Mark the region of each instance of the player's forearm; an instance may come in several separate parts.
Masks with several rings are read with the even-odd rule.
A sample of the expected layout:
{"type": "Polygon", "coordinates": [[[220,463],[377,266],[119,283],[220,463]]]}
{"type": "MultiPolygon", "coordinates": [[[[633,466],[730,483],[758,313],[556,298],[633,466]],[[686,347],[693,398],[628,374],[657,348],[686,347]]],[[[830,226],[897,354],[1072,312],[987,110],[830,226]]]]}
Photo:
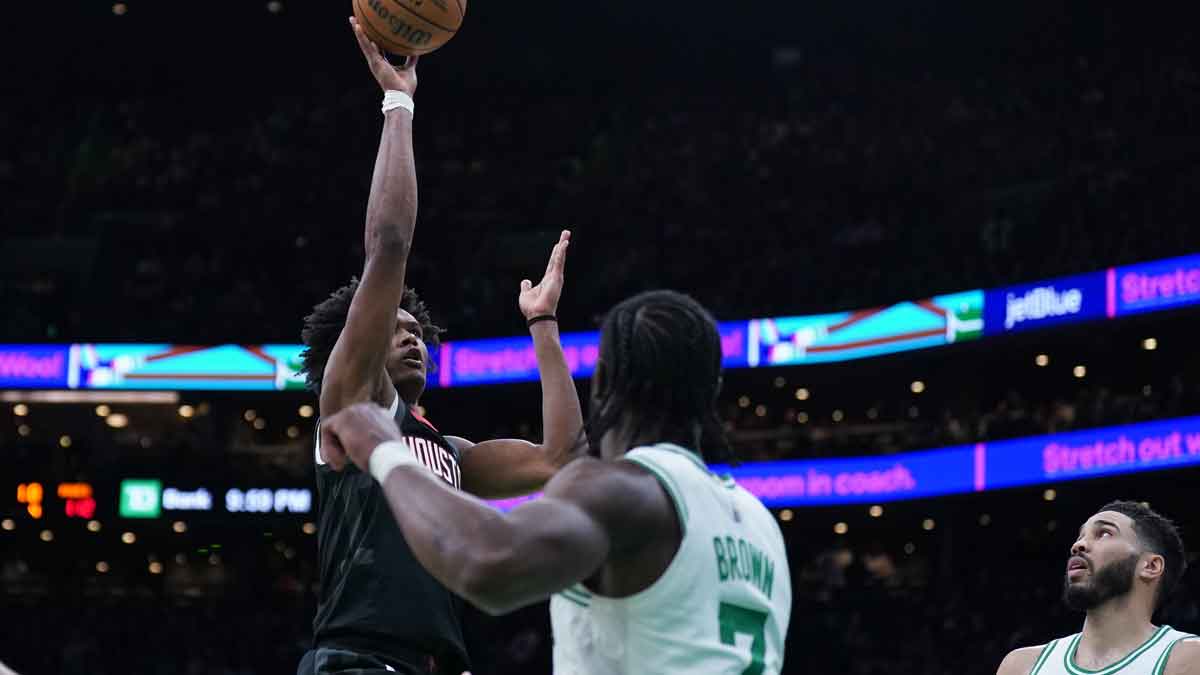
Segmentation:
{"type": "Polygon", "coordinates": [[[542,449],[554,465],[561,466],[573,458],[574,452],[582,437],[583,421],[578,393],[562,348],[557,321],[542,321],[531,326],[542,391],[543,442],[542,449]]]}
{"type": "Polygon", "coordinates": [[[390,473],[383,484],[386,499],[407,543],[422,566],[450,590],[489,612],[495,606],[489,590],[495,585],[498,566],[508,557],[517,536],[507,517],[476,498],[449,489],[422,466],[412,465],[397,468],[390,473]]]}
{"type": "Polygon", "coordinates": [[[416,221],[418,194],[412,138],[412,115],[406,110],[397,107],[386,114],[374,170],[368,203],[364,244],[367,258],[385,251],[397,252],[406,256],[412,242],[416,221]]]}

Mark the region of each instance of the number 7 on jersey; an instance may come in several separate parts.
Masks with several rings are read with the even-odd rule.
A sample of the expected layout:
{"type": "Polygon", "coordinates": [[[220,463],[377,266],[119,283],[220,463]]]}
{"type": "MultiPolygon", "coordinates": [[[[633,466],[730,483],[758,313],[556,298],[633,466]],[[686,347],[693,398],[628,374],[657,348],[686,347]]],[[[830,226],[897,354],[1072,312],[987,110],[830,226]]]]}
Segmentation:
{"type": "Polygon", "coordinates": [[[720,640],[724,644],[737,647],[736,634],[744,634],[752,637],[750,653],[751,659],[750,664],[741,675],[761,675],[764,670],[766,613],[757,611],[726,603],[720,603],[719,610],[720,640]]]}

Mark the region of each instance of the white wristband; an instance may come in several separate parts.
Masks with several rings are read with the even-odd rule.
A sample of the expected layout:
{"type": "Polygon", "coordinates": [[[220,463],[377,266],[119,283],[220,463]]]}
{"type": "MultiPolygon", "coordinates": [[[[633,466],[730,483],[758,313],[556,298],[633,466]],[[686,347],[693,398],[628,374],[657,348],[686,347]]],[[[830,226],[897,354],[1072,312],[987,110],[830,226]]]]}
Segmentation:
{"type": "Polygon", "coordinates": [[[388,441],[377,446],[369,458],[368,467],[371,474],[378,482],[382,484],[390,472],[398,466],[418,463],[408,445],[402,441],[388,441]]]}
{"type": "Polygon", "coordinates": [[[381,107],[384,114],[396,108],[403,108],[411,114],[414,114],[415,104],[411,96],[406,92],[398,90],[386,90],[381,107]]]}

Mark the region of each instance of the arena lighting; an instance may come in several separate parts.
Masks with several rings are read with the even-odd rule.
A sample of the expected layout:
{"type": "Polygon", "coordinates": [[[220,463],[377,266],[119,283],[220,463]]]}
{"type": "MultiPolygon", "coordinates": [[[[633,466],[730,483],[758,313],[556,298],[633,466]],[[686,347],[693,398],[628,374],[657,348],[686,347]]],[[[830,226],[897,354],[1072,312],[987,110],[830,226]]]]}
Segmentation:
{"type": "Polygon", "coordinates": [[[301,530],[307,535],[311,535],[315,534],[316,530],[316,525],[312,522],[305,522],[301,530]]]}
{"type": "Polygon", "coordinates": [[[104,561],[97,562],[95,567],[96,571],[102,574],[106,573],[111,569],[108,563],[104,561]]]}
{"type": "Polygon", "coordinates": [[[810,418],[808,413],[802,411],[797,414],[796,419],[798,423],[803,424],[807,424],[810,418]]]}
{"type": "Polygon", "coordinates": [[[52,531],[47,529],[40,532],[40,539],[44,542],[50,542],[54,540],[54,535],[52,531]]]}
{"type": "Polygon", "coordinates": [[[738,400],[737,403],[739,407],[744,409],[749,407],[751,403],[749,396],[741,395],[738,400]]]}
{"type": "Polygon", "coordinates": [[[181,418],[188,419],[192,418],[195,414],[195,410],[193,406],[187,404],[179,406],[178,410],[178,414],[181,418]]]}
{"type": "Polygon", "coordinates": [[[187,526],[185,522],[181,521],[175,521],[172,526],[173,532],[181,534],[187,532],[187,526]]]}
{"type": "Polygon", "coordinates": [[[795,399],[802,401],[807,400],[810,396],[810,391],[806,388],[798,388],[795,392],[795,399]]]}
{"type": "Polygon", "coordinates": [[[910,390],[915,394],[919,394],[924,392],[926,388],[924,382],[917,380],[912,382],[910,386],[910,390]]]}
{"type": "Polygon", "coordinates": [[[1057,497],[1057,493],[1055,489],[1050,488],[1043,491],[1043,499],[1048,502],[1054,501],[1057,497]]]}
{"type": "Polygon", "coordinates": [[[9,518],[5,518],[0,524],[0,528],[6,531],[11,531],[15,529],[15,521],[9,518]]]}
{"type": "Polygon", "coordinates": [[[111,413],[105,420],[107,425],[112,428],[120,429],[128,426],[128,417],[121,413],[111,413]]]}
{"type": "Polygon", "coordinates": [[[288,427],[286,431],[287,437],[294,439],[299,437],[300,433],[299,428],[293,425],[288,427]]]}
{"type": "Polygon", "coordinates": [[[774,384],[775,388],[780,389],[786,387],[786,379],[781,376],[774,378],[774,384]]]}
{"type": "Polygon", "coordinates": [[[985,527],[989,526],[992,521],[991,515],[984,513],[979,518],[979,522],[980,526],[985,527]]]}
{"type": "Polygon", "coordinates": [[[834,530],[835,534],[842,535],[848,533],[848,527],[847,523],[843,522],[839,522],[834,525],[834,530]]]}
{"type": "Polygon", "coordinates": [[[267,11],[273,14],[279,14],[283,9],[283,3],[278,0],[272,0],[266,4],[267,11]]]}
{"type": "Polygon", "coordinates": [[[21,424],[23,425],[19,425],[17,430],[19,435],[23,437],[28,437],[31,433],[31,427],[25,424],[21,424]]]}
{"type": "Polygon", "coordinates": [[[926,518],[922,523],[922,528],[926,531],[932,531],[936,526],[936,522],[931,518],[926,518]]]}
{"type": "Polygon", "coordinates": [[[70,448],[72,444],[72,438],[68,435],[62,435],[59,439],[59,443],[60,447],[64,448],[70,448]]]}
{"type": "Polygon", "coordinates": [[[835,409],[832,414],[832,420],[836,423],[841,422],[844,418],[844,412],[839,409],[835,409]]]}
{"type": "Polygon", "coordinates": [[[67,404],[90,403],[98,403],[95,411],[97,416],[106,417],[111,411],[108,404],[112,403],[129,404],[177,404],[180,398],[179,391],[110,391],[88,390],[0,390],[0,402],[27,401],[34,403],[67,404]]]}
{"type": "Polygon", "coordinates": [[[253,409],[247,409],[243,414],[243,419],[247,422],[253,422],[257,417],[257,412],[253,409]]]}
{"type": "Polygon", "coordinates": [[[783,509],[779,514],[780,520],[784,522],[789,522],[793,520],[794,516],[794,512],[790,509],[783,509]]]}
{"type": "Polygon", "coordinates": [[[18,403],[13,406],[13,415],[20,417],[24,417],[28,415],[29,409],[27,405],[23,403],[18,403]]]}
{"type": "Polygon", "coordinates": [[[1049,365],[1050,360],[1048,355],[1044,354],[1038,354],[1035,358],[1035,365],[1039,367],[1045,367],[1049,365]]]}
{"type": "Polygon", "coordinates": [[[149,572],[154,575],[158,575],[162,573],[163,569],[163,565],[159,562],[155,561],[150,563],[148,567],[149,572]]]}
{"type": "Polygon", "coordinates": [[[128,544],[132,544],[136,542],[136,536],[132,531],[127,531],[122,534],[121,539],[123,543],[128,544]]]}
{"type": "Polygon", "coordinates": [[[869,515],[874,518],[882,517],[884,511],[883,507],[879,505],[872,505],[869,510],[869,515]]]}
{"type": "Polygon", "coordinates": [[[755,408],[755,415],[758,417],[765,417],[767,413],[767,406],[760,404],[755,408]]]}
{"type": "Polygon", "coordinates": [[[261,430],[265,429],[266,425],[266,420],[260,417],[253,420],[253,427],[257,430],[261,430]]]}
{"type": "Polygon", "coordinates": [[[88,531],[95,533],[100,531],[103,525],[98,521],[92,520],[88,522],[87,527],[88,531]]]}
{"type": "Polygon", "coordinates": [[[127,4],[118,2],[112,5],[112,13],[117,16],[122,16],[126,14],[128,10],[127,4]]]}
{"type": "Polygon", "coordinates": [[[311,418],[314,414],[314,410],[313,406],[305,404],[301,406],[298,411],[299,416],[303,418],[311,418]]]}
{"type": "Polygon", "coordinates": [[[1142,341],[1142,346],[1144,350],[1149,351],[1153,351],[1157,349],[1158,345],[1157,339],[1153,337],[1149,337],[1142,341]]]}
{"type": "Polygon", "coordinates": [[[1086,366],[1082,365],[1078,365],[1073,368],[1073,374],[1075,378],[1081,379],[1085,377],[1087,372],[1086,366]]]}

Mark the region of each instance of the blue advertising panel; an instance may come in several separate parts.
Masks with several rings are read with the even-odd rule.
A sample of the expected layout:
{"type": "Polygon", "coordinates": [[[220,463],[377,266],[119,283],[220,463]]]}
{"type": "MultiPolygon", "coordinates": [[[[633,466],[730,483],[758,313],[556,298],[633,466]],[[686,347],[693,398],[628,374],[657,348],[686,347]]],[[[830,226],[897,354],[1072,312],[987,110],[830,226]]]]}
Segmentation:
{"type": "Polygon", "coordinates": [[[72,347],[65,345],[30,345],[13,344],[0,346],[0,387],[27,389],[46,388],[68,388],[71,371],[71,361],[72,347]]]}
{"type": "MultiPolygon", "coordinates": [[[[531,337],[513,337],[442,343],[437,356],[438,370],[435,381],[438,387],[447,387],[514,382],[537,381],[538,375],[535,353],[531,337]]],[[[581,378],[590,376],[594,371],[599,352],[599,332],[567,333],[561,336],[565,358],[573,376],[581,378]]],[[[725,368],[746,367],[748,361],[747,350],[748,322],[721,322],[720,329],[725,368]]]]}
{"type": "Polygon", "coordinates": [[[1103,319],[1106,313],[1106,275],[1103,271],[1033,283],[990,289],[985,292],[984,313],[985,334],[989,336],[1042,328],[1058,324],[1103,319]]]}
{"type": "Polygon", "coordinates": [[[842,361],[939,346],[981,337],[983,330],[983,291],[975,290],[921,300],[902,302],[889,306],[849,312],[841,312],[822,315],[758,319],[750,322],[749,363],[750,367],[783,366],[842,361]]]}
{"type": "MultiPolygon", "coordinates": [[[[1105,428],[884,456],[747,463],[736,467],[713,465],[709,468],[719,474],[731,474],[737,483],[761,499],[768,507],[798,507],[861,503],[879,503],[1060,482],[1131,473],[1200,466],[1200,416],[1105,428]]],[[[538,496],[530,496],[490,502],[505,511],[538,496]]]]}
{"type": "Polygon", "coordinates": [[[961,446],[942,449],[887,456],[823,460],[801,460],[743,464],[736,467],[713,465],[713,471],[720,474],[730,473],[736,482],[757,496],[769,507],[805,506],[894,501],[966,492],[974,488],[974,462],[975,450],[973,446],[961,446]]]}
{"type": "Polygon", "coordinates": [[[303,389],[303,378],[296,374],[302,345],[232,345],[200,346],[157,344],[78,344],[78,386],[87,389],[156,390],[246,390],[267,391],[303,389]]]}
{"type": "Polygon", "coordinates": [[[1073,480],[1109,475],[1165,469],[1186,465],[1200,465],[1200,416],[1138,424],[987,443],[985,488],[990,489],[1073,480]]]}
{"type": "Polygon", "coordinates": [[[1110,272],[1110,302],[1117,316],[1163,310],[1200,303],[1200,254],[1178,258],[1118,267],[1110,272]]]}

